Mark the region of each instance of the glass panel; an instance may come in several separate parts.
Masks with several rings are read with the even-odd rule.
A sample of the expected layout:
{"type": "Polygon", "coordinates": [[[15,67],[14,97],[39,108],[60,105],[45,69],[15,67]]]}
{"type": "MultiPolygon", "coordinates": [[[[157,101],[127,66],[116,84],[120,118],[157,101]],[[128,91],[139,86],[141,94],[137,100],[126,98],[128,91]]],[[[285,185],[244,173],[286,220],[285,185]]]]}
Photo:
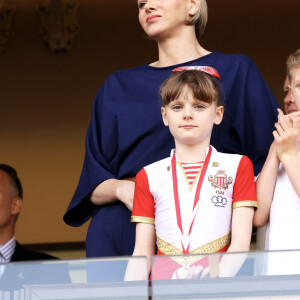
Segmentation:
{"type": "Polygon", "coordinates": [[[147,277],[148,269],[146,257],[122,258],[77,260],[63,261],[57,260],[33,262],[11,263],[4,265],[0,265],[0,300],[12,299],[17,300],[26,299],[38,300],[55,299],[148,299],[148,282],[147,277]],[[134,281],[124,281],[125,274],[128,263],[138,266],[138,274],[144,280],[134,281]]]}
{"type": "Polygon", "coordinates": [[[259,299],[293,299],[300,299],[300,251],[295,250],[293,251],[253,252],[247,253],[219,253],[203,255],[162,256],[154,256],[152,262],[152,299],[259,299]]]}

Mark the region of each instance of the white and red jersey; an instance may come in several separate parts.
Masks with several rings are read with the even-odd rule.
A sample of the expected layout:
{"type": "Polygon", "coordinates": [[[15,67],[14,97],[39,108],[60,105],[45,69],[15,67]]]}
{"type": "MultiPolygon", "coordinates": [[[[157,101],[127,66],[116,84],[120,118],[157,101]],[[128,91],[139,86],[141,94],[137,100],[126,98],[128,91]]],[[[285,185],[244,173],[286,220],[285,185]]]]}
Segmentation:
{"type": "Polygon", "coordinates": [[[179,205],[176,206],[176,197],[174,191],[174,174],[172,168],[172,159],[176,153],[173,149],[170,157],[159,161],[145,167],[137,174],[135,182],[135,193],[131,221],[155,224],[158,250],[163,254],[202,253],[213,253],[227,248],[230,240],[232,209],[243,206],[257,207],[253,167],[251,161],[245,156],[220,153],[210,146],[203,168],[199,172],[193,185],[189,184],[183,168],[180,163],[176,161],[176,174],[179,205]],[[199,198],[195,197],[197,187],[199,191],[199,198]]]}

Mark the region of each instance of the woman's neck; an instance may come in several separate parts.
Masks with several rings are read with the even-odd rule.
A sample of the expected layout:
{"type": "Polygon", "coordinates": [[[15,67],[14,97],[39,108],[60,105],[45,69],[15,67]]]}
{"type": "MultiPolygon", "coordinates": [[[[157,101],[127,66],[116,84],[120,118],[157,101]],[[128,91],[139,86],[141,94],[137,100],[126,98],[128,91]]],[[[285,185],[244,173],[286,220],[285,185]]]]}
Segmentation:
{"type": "Polygon", "coordinates": [[[165,39],[162,41],[158,41],[158,48],[159,60],[151,64],[151,66],[156,67],[162,67],[174,65],[182,63],[196,59],[205,55],[209,54],[210,52],[204,49],[199,43],[194,33],[185,32],[180,36],[165,39]]]}
{"type": "Polygon", "coordinates": [[[182,162],[183,163],[194,163],[202,161],[204,161],[206,156],[207,148],[209,146],[209,142],[207,143],[200,144],[194,145],[186,145],[175,143],[176,145],[176,153],[178,161],[182,162]]]}

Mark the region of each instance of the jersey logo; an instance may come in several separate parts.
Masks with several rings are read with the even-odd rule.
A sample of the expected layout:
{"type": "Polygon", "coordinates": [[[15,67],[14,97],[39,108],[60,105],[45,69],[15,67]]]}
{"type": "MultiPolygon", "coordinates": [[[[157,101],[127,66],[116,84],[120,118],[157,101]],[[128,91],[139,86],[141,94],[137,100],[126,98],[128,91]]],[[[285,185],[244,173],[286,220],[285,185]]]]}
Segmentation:
{"type": "Polygon", "coordinates": [[[221,207],[225,207],[226,203],[227,203],[227,199],[221,196],[213,196],[211,199],[211,200],[214,205],[214,206],[221,207]]]}
{"type": "Polygon", "coordinates": [[[228,187],[233,181],[232,177],[227,178],[227,176],[224,170],[219,170],[216,175],[212,176],[211,174],[208,178],[208,181],[210,181],[212,186],[215,188],[224,189],[225,191],[228,187]]]}

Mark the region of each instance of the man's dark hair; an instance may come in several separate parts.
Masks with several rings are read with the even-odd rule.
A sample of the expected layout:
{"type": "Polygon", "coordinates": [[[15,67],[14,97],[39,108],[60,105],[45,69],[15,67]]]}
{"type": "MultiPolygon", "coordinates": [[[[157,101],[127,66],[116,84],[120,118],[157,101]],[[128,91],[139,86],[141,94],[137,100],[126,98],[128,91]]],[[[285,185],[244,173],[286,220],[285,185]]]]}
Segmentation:
{"type": "Polygon", "coordinates": [[[8,174],[10,182],[13,192],[13,197],[20,197],[22,200],[23,196],[23,191],[21,183],[19,178],[18,177],[16,170],[12,167],[6,164],[0,164],[0,169],[8,174]]]}

